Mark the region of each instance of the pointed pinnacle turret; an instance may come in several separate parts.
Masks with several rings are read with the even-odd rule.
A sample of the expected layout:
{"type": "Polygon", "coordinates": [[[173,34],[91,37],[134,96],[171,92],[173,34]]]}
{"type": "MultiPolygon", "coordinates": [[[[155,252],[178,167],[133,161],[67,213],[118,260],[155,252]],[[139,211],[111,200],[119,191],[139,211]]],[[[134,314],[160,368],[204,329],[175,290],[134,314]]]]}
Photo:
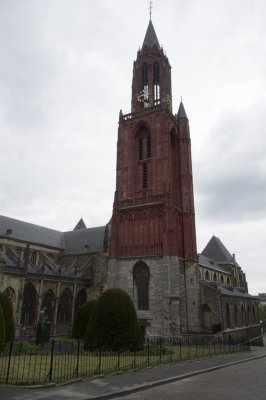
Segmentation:
{"type": "Polygon", "coordinates": [[[183,117],[183,118],[187,118],[186,112],[183,104],[182,100],[181,100],[177,115],[178,118],[183,117]]]}
{"type": "Polygon", "coordinates": [[[154,28],[151,20],[150,19],[149,23],[144,40],[143,44],[142,49],[146,46],[149,48],[151,48],[154,46],[158,47],[158,49],[160,49],[160,45],[154,28]]]}
{"type": "Polygon", "coordinates": [[[85,229],[87,228],[84,222],[83,218],[81,218],[75,227],[74,230],[85,229]]]}

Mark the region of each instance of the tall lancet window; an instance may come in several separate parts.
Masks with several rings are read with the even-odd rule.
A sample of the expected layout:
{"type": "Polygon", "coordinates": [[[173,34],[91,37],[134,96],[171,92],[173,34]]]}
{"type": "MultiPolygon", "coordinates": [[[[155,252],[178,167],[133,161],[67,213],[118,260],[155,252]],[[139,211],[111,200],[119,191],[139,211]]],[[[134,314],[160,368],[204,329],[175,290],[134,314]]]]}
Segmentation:
{"type": "Polygon", "coordinates": [[[151,169],[152,147],[152,140],[151,135],[149,131],[146,127],[141,127],[138,131],[135,137],[135,142],[136,162],[136,191],[147,190],[151,185],[151,169]]]}
{"type": "Polygon", "coordinates": [[[156,105],[160,104],[160,78],[159,69],[159,65],[156,61],[153,65],[153,90],[154,104],[156,105]]]}
{"type": "Polygon", "coordinates": [[[138,262],[134,267],[133,271],[133,275],[134,287],[136,287],[137,297],[137,306],[138,310],[149,310],[149,286],[150,274],[148,266],[143,262],[138,262]]]}
{"type": "Polygon", "coordinates": [[[143,63],[142,68],[142,90],[140,94],[139,99],[142,103],[144,107],[148,107],[149,103],[149,96],[148,77],[148,67],[146,63],[143,63]]]}

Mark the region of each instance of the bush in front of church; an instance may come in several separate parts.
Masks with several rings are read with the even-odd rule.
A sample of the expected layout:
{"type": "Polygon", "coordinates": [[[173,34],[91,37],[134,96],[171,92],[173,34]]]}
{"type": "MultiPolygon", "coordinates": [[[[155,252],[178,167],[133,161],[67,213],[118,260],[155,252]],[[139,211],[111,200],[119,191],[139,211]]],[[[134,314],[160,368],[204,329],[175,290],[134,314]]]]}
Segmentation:
{"type": "Polygon", "coordinates": [[[0,351],[1,351],[6,341],[6,333],[5,320],[3,311],[1,305],[0,306],[0,351]]]}
{"type": "Polygon", "coordinates": [[[0,305],[2,309],[4,317],[5,323],[5,342],[8,342],[13,340],[15,336],[15,328],[14,323],[13,310],[12,305],[9,299],[4,293],[0,293],[0,305]]]}
{"type": "Polygon", "coordinates": [[[105,291],[99,298],[93,310],[90,321],[87,327],[84,338],[84,345],[85,349],[93,349],[98,348],[116,350],[124,348],[134,350],[138,350],[142,348],[144,341],[144,335],[138,323],[137,316],[133,302],[127,293],[121,289],[113,288],[105,291]]]}
{"type": "Polygon", "coordinates": [[[87,302],[80,307],[74,320],[72,332],[72,338],[77,339],[83,339],[85,334],[86,329],[90,319],[92,312],[93,309],[97,301],[93,299],[87,302]]]}

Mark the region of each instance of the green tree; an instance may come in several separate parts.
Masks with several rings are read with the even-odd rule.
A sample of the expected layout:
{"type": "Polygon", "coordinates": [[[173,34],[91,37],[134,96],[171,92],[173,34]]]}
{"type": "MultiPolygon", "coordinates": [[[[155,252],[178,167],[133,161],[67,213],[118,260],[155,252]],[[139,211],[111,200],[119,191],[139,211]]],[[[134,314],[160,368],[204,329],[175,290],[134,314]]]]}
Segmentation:
{"type": "Polygon", "coordinates": [[[96,303],[96,299],[92,299],[84,304],[80,307],[74,320],[72,332],[72,337],[76,339],[83,339],[85,334],[86,329],[90,319],[92,311],[96,303]]]}
{"type": "Polygon", "coordinates": [[[258,306],[259,316],[259,320],[265,322],[266,322],[266,304],[259,304],[258,306]]]}
{"type": "Polygon", "coordinates": [[[142,331],[139,326],[136,313],[135,308],[128,294],[120,289],[113,288],[105,291],[99,298],[94,308],[88,325],[85,333],[84,344],[86,349],[100,348],[111,349],[127,348],[134,349],[139,349],[142,347],[144,340],[144,336],[142,331]]]}
{"type": "Polygon", "coordinates": [[[0,306],[0,351],[1,351],[6,341],[6,334],[5,319],[3,311],[1,305],[0,306]]]}
{"type": "Polygon", "coordinates": [[[15,330],[13,312],[12,305],[10,301],[7,296],[3,293],[0,293],[0,304],[4,315],[5,323],[5,341],[8,342],[13,340],[15,336],[15,330]]]}

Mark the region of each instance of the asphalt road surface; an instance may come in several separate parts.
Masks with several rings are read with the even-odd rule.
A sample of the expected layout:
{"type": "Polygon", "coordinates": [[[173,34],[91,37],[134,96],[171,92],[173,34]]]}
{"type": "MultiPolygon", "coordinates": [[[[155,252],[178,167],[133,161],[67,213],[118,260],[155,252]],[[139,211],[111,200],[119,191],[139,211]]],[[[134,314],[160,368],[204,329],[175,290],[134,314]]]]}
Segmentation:
{"type": "MultiPolygon", "coordinates": [[[[127,396],[123,396],[123,400],[213,400],[266,400],[266,358],[255,360],[225,368],[215,371],[206,373],[180,381],[155,387],[151,389],[134,393],[127,396]]],[[[121,397],[116,400],[122,400],[121,397]]]]}

